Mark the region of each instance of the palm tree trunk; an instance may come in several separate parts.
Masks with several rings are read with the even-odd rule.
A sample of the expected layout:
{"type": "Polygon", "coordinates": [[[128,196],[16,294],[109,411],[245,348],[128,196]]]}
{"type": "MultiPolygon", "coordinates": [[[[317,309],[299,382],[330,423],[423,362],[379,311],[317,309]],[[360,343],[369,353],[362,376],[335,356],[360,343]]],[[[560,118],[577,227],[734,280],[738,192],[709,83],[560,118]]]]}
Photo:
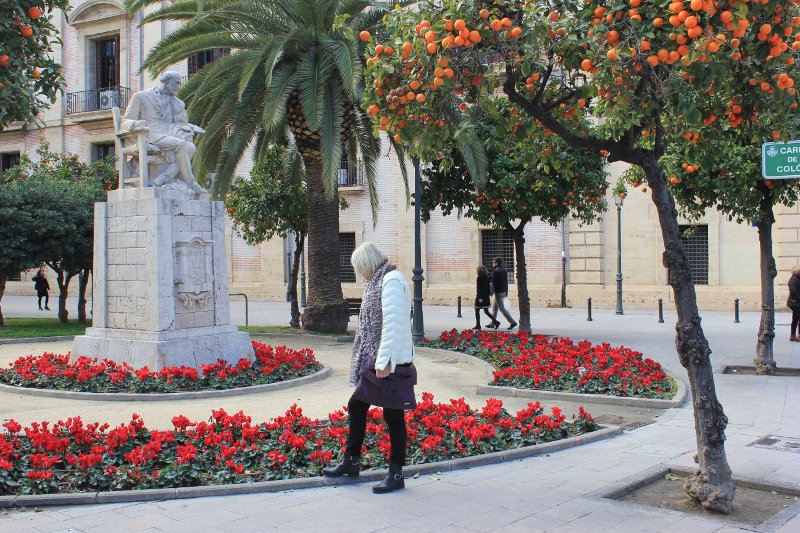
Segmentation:
{"type": "Polygon", "coordinates": [[[728,420],[717,398],[710,359],[711,350],[701,327],[695,292],[687,255],[681,239],[674,199],[667,189],[665,176],[656,158],[652,156],[640,162],[652,191],[652,199],[657,209],[665,250],[663,258],[664,265],[669,271],[669,282],[673,289],[678,320],[676,327],[676,347],[681,363],[687,370],[694,409],[696,436],[698,453],[695,458],[699,469],[684,482],[684,489],[688,495],[697,500],[707,509],[730,514],[735,489],[724,447],[725,437],[724,433],[728,420]]]}
{"type": "Polygon", "coordinates": [[[290,277],[289,291],[290,301],[290,326],[294,328],[300,328],[300,316],[297,292],[297,286],[300,263],[300,255],[303,251],[305,235],[301,233],[295,233],[295,241],[296,247],[290,277]]]}
{"type": "Polygon", "coordinates": [[[524,249],[524,227],[527,221],[522,221],[518,227],[514,228],[510,223],[505,225],[511,232],[515,250],[515,258],[517,290],[519,302],[519,330],[528,333],[532,333],[531,322],[530,323],[531,315],[530,299],[527,284],[527,270],[524,249]]]}
{"type": "Polygon", "coordinates": [[[338,192],[335,185],[333,195],[327,196],[322,177],[322,162],[318,152],[314,153],[304,150],[303,156],[306,169],[308,204],[308,273],[309,291],[306,309],[302,316],[303,328],[318,332],[346,332],[348,320],[348,308],[342,292],[339,259],[339,209],[338,192]]]}
{"type": "Polygon", "coordinates": [[[762,193],[758,226],[760,255],[761,304],[761,319],[757,337],[756,354],[753,361],[756,368],[756,373],[760,375],[769,375],[774,374],[776,366],[774,358],[773,344],[775,335],[774,280],[777,275],[777,271],[772,248],[772,227],[774,220],[772,197],[772,192],[762,183],[758,186],[762,193]]]}

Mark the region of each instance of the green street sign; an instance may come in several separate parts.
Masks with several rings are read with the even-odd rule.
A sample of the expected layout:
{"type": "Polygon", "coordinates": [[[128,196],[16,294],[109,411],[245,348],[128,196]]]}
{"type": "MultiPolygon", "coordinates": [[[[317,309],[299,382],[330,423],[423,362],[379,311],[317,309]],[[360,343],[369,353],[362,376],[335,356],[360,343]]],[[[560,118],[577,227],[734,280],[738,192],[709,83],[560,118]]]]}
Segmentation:
{"type": "Polygon", "coordinates": [[[800,178],[800,139],[786,142],[765,142],[762,146],[762,174],[765,179],[777,179],[800,178]]]}

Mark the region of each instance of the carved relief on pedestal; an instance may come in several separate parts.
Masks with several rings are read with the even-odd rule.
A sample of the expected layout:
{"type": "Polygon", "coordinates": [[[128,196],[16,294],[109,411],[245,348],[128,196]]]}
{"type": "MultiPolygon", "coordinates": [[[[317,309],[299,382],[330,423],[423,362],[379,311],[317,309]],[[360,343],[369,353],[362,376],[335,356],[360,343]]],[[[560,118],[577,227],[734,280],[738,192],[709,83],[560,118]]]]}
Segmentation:
{"type": "Polygon", "coordinates": [[[186,242],[177,242],[175,246],[175,282],[177,293],[177,299],[186,311],[203,311],[213,308],[212,255],[212,242],[197,236],[186,242]]]}

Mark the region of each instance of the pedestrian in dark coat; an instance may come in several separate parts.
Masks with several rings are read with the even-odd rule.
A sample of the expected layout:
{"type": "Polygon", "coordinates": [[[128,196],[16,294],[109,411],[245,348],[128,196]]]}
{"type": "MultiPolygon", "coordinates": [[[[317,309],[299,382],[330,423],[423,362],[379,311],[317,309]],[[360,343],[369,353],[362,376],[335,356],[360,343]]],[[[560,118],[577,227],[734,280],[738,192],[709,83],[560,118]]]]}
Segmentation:
{"type": "Polygon", "coordinates": [[[43,269],[39,269],[36,275],[31,279],[34,281],[38,299],[38,306],[39,310],[42,310],[42,298],[45,298],[45,310],[49,310],[48,304],[49,302],[49,294],[48,292],[50,288],[47,278],[45,277],[43,269]]]}
{"type": "Polygon", "coordinates": [[[493,260],[493,265],[494,269],[492,275],[492,282],[494,286],[495,294],[495,299],[493,307],[493,326],[496,330],[500,323],[497,319],[498,309],[504,316],[510,324],[508,328],[510,330],[514,329],[517,325],[517,323],[506,308],[504,300],[507,296],[508,290],[508,276],[507,272],[503,266],[503,260],[498,257],[493,260]]]}
{"type": "Polygon", "coordinates": [[[787,300],[787,305],[792,311],[792,316],[790,334],[790,341],[800,342],[800,337],[797,336],[798,325],[800,322],[800,265],[796,265],[792,270],[792,274],[788,283],[789,291],[789,296],[787,300]]]}
{"type": "Polygon", "coordinates": [[[481,309],[490,319],[490,324],[486,327],[493,327],[495,322],[494,318],[489,311],[491,304],[490,280],[486,266],[480,264],[477,268],[476,289],[476,295],[474,304],[475,312],[476,324],[472,329],[481,330],[481,324],[480,315],[481,309]]]}

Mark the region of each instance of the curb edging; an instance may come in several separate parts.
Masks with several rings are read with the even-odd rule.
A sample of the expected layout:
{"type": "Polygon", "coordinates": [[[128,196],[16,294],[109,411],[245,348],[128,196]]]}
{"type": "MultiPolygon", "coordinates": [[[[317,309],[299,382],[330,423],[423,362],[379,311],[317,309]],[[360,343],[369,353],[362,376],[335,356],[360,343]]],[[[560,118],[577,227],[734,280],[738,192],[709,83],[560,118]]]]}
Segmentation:
{"type": "Polygon", "coordinates": [[[162,401],[227,397],[269,392],[295,387],[322,380],[331,375],[332,367],[322,364],[322,369],[312,374],[289,380],[273,383],[219,390],[191,391],[169,393],[98,393],[41,389],[0,384],[0,392],[4,392],[32,396],[65,399],[99,401],[162,401]]]}
{"type": "Polygon", "coordinates": [[[73,340],[76,335],[62,335],[60,336],[34,337],[8,338],[0,339],[0,345],[11,344],[15,344],[36,343],[58,341],[73,340]]]}
{"type": "MultiPolygon", "coordinates": [[[[656,510],[680,517],[697,516],[690,513],[666,508],[657,508],[648,504],[623,501],[621,497],[641,487],[650,484],[665,474],[672,473],[685,477],[693,474],[698,470],[695,468],[667,463],[663,463],[614,482],[607,486],[585,495],[590,498],[606,500],[618,506],[633,507],[648,511],[656,510]]],[[[759,525],[729,521],[720,518],[706,517],[725,525],[742,528],[760,533],[771,533],[785,524],[800,512],[800,502],[795,501],[759,525]]],[[[737,475],[731,475],[734,485],[765,491],[769,490],[777,493],[796,497],[800,496],[800,488],[795,484],[737,475]]]]}
{"type": "Polygon", "coordinates": [[[327,335],[319,335],[307,333],[271,333],[267,332],[263,333],[248,333],[251,338],[257,337],[268,338],[292,339],[307,338],[323,340],[332,342],[343,343],[353,342],[356,337],[353,335],[343,335],[339,336],[327,335]]]}
{"type": "MultiPolygon", "coordinates": [[[[232,495],[283,491],[306,488],[315,488],[380,480],[386,475],[386,470],[366,470],[355,480],[339,478],[312,477],[236,484],[214,485],[153,489],[56,494],[0,496],[0,508],[67,505],[79,505],[128,502],[143,502],[200,497],[232,495]]],[[[475,456],[404,467],[404,474],[407,480],[415,475],[445,472],[504,462],[542,455],[620,435],[624,432],[620,426],[607,426],[594,432],[551,442],[475,456]]]]}
{"type": "MultiPolygon", "coordinates": [[[[508,397],[528,398],[540,400],[553,400],[592,404],[620,405],[624,406],[663,409],[680,407],[684,403],[687,393],[687,388],[684,381],[662,367],[667,375],[674,380],[677,386],[677,392],[672,399],[635,398],[604,395],[541,390],[542,389],[525,389],[512,387],[489,385],[477,385],[475,394],[482,395],[508,397]]],[[[497,370],[493,365],[477,357],[465,353],[435,348],[417,347],[418,353],[430,352],[434,354],[455,357],[463,361],[479,364],[487,370],[487,377],[491,378],[493,372],[497,370]]]]}

